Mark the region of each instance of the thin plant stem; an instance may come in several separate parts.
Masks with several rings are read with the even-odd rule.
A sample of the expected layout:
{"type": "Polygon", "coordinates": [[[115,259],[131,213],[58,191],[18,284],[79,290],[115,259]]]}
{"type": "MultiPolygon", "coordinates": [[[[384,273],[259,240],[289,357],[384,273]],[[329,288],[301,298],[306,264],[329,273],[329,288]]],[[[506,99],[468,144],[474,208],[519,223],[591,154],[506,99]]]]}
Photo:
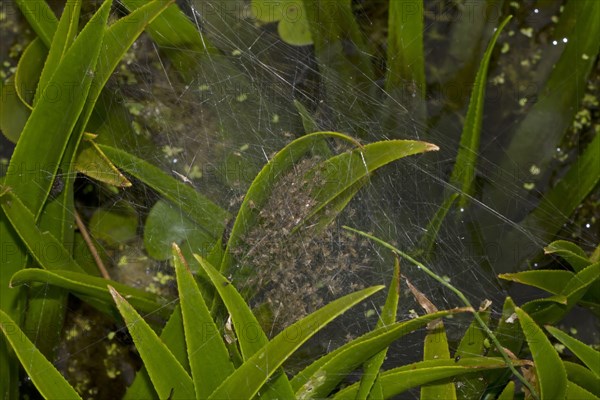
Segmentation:
{"type": "Polygon", "coordinates": [[[533,398],[539,400],[539,396],[534,388],[531,384],[516,368],[507,352],[491,330],[475,310],[470,302],[462,292],[441,277],[432,271],[423,264],[409,255],[386,242],[374,236],[367,233],[347,226],[343,226],[344,229],[351,231],[368,238],[382,245],[417,266],[418,269],[421,270],[458,296],[457,297],[468,307],[472,310],[474,318],[487,335],[492,341],[513,374],[530,392],[533,398]]]}
{"type": "Polygon", "coordinates": [[[104,279],[110,280],[111,278],[91,238],[78,212],[75,209],[74,215],[75,221],[78,228],[101,274],[104,279]]]}

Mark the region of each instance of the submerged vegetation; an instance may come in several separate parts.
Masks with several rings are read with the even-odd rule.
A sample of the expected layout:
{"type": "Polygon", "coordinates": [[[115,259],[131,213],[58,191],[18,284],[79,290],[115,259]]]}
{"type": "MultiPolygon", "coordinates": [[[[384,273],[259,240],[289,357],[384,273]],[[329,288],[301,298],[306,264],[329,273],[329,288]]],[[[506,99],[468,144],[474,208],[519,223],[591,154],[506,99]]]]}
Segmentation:
{"type": "Polygon", "coordinates": [[[33,32],[10,49],[19,60],[2,72],[0,130],[15,147],[1,169],[0,192],[0,397],[61,399],[390,398],[400,395],[455,399],[600,398],[598,335],[566,330],[568,317],[580,314],[588,326],[598,327],[600,250],[597,231],[600,146],[599,99],[600,2],[594,0],[530,2],[360,1],[141,1],[65,2],[54,11],[45,1],[16,1],[0,11],[3,30],[20,18],[33,32]],[[417,338],[417,348],[396,342],[410,334],[417,338]],[[351,321],[349,330],[334,324],[344,318],[351,321]]]}

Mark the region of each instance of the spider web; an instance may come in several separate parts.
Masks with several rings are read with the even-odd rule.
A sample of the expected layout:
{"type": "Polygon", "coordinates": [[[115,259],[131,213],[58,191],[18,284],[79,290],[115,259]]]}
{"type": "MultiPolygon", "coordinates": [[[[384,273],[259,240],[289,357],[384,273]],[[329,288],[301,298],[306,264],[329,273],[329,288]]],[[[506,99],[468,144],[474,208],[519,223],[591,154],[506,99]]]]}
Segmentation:
{"type": "MultiPolygon", "coordinates": [[[[297,47],[281,42],[274,24],[259,24],[244,1],[179,1],[191,21],[219,50],[219,54],[197,55],[198,65],[191,80],[182,79],[169,57],[145,34],[135,43],[108,85],[129,111],[135,133],[134,142],[122,145],[204,194],[235,215],[248,186],[260,168],[291,140],[305,133],[295,101],[299,101],[313,114],[318,130],[332,130],[362,137],[364,141],[395,139],[426,140],[439,146],[441,151],[402,159],[375,172],[339,217],[324,232],[288,235],[309,200],[297,189],[299,176],[319,160],[304,158],[279,180],[269,200],[261,209],[261,222],[244,237],[245,245],[236,250],[237,268],[251,268],[255,275],[230,273],[236,287],[255,291],[252,305],[269,309],[265,324],[269,336],[335,298],[363,287],[390,283],[394,257],[385,249],[341,228],[345,225],[373,233],[406,252],[416,248],[449,189],[458,190],[448,183],[459,141],[465,108],[445,109],[451,95],[438,88],[427,95],[428,108],[436,123],[425,126],[414,119],[400,99],[381,89],[382,81],[371,81],[378,91],[363,94],[361,100],[378,113],[356,113],[352,108],[340,110],[328,103],[328,96],[351,97],[355,94],[342,82],[328,82],[310,46],[297,47]],[[379,117],[383,114],[399,116],[393,129],[379,117]]],[[[536,297],[538,292],[507,290],[496,274],[521,265],[520,249],[502,249],[500,240],[482,244],[490,231],[515,232],[523,249],[540,249],[546,244],[536,232],[528,231],[515,222],[524,211],[533,209],[538,200],[535,194],[523,196],[520,182],[497,172],[497,163],[506,142],[503,133],[515,127],[524,114],[518,100],[531,94],[498,85],[501,75],[520,60],[507,56],[490,65],[490,98],[487,102],[477,171],[479,182],[490,183],[517,197],[520,209],[496,210],[493,203],[474,197],[466,210],[452,208],[437,237],[434,251],[426,265],[458,287],[474,305],[485,299],[492,300],[493,320],[499,316],[504,298],[510,293],[518,302],[536,297]]],[[[302,351],[303,357],[330,350],[374,327],[386,295],[382,292],[343,315],[313,339],[302,351]]],[[[458,11],[442,1],[432,3],[425,13],[428,75],[443,66],[447,41],[438,37],[450,24],[458,11]]],[[[456,297],[402,259],[401,273],[440,309],[462,306],[456,297]]],[[[389,352],[387,363],[392,367],[422,358],[423,331],[400,340],[389,352]]],[[[117,278],[143,286],[169,267],[144,257],[141,240],[125,251],[133,252],[141,270],[133,278],[125,273],[117,278]]],[[[157,195],[139,185],[128,193],[106,197],[106,203],[124,199],[145,216],[157,200],[157,195]]],[[[376,41],[377,7],[357,1],[354,6],[370,39],[376,41]]],[[[404,284],[397,319],[404,320],[423,313],[404,284]]],[[[470,320],[460,317],[445,321],[453,352],[470,320]]],[[[529,42],[525,35],[517,35],[510,44],[525,48],[529,42]]],[[[326,143],[334,153],[348,149],[330,140],[326,143]]],[[[560,234],[567,239],[580,227],[570,226],[560,234]]],[[[581,237],[583,244],[593,248],[594,235],[581,237]]],[[[298,357],[290,367],[293,371],[307,360],[298,357]]],[[[381,63],[382,54],[374,54],[371,60],[381,63]]],[[[165,285],[165,297],[172,288],[172,280],[165,285]]],[[[124,253],[112,253],[115,264],[124,253]]],[[[386,73],[383,67],[377,76],[382,79],[386,73]]],[[[520,76],[517,80],[526,81],[531,76],[520,76]]],[[[458,91],[470,91],[471,87],[460,87],[458,91]]]]}

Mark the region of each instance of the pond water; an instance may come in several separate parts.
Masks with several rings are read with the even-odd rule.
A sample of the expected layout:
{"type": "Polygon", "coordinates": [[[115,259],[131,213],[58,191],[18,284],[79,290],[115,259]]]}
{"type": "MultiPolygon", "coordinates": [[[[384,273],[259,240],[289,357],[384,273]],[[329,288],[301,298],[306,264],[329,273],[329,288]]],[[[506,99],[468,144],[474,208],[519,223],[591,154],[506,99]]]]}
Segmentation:
{"type": "MultiPolygon", "coordinates": [[[[567,119],[576,111],[578,118],[549,152],[540,144],[540,165],[511,165],[521,155],[511,147],[515,131],[533,110],[551,70],[572,38],[558,31],[563,1],[483,2],[426,1],[426,10],[407,10],[407,16],[423,15],[426,93],[422,99],[414,82],[404,82],[393,91],[386,90],[387,1],[352,1],[352,11],[361,35],[357,44],[350,24],[338,39],[319,45],[295,46],[282,41],[275,23],[263,23],[250,2],[239,0],[178,2],[190,21],[218,51],[205,53],[170,45],[159,46],[144,33],[119,66],[100,102],[112,118],[96,121],[98,141],[131,151],[191,186],[235,216],[247,188],[265,163],[281,148],[307,131],[332,130],[352,135],[365,143],[390,139],[420,139],[437,145],[441,151],[398,160],[373,174],[337,219],[323,232],[290,233],[312,203],[301,185],[315,186],[319,182],[303,182],[301,175],[320,160],[317,156],[305,158],[280,179],[268,201],[262,206],[260,223],[246,234],[243,245],[232,250],[236,260],[230,275],[237,287],[254,292],[253,303],[270,335],[336,297],[373,284],[389,284],[394,259],[388,251],[342,228],[342,224],[368,231],[413,255],[447,194],[458,189],[449,184],[476,71],[495,28],[509,12],[515,15],[500,37],[489,68],[480,150],[476,160],[476,191],[466,206],[451,208],[425,261],[430,268],[458,287],[475,304],[489,298],[496,317],[507,293],[520,302],[539,295],[504,283],[496,274],[544,265],[556,266],[556,260],[541,256],[542,248],[555,233],[591,251],[599,241],[598,189],[590,195],[559,231],[550,235],[521,224],[598,131],[598,89],[600,74],[596,63],[576,109],[564,110],[567,119]],[[306,109],[313,121],[303,120],[301,110],[306,109]]],[[[116,192],[82,178],[78,183],[80,213],[90,222],[99,208],[110,211],[126,202],[136,217],[135,238],[114,244],[99,242],[110,268],[117,279],[170,296],[175,293],[168,263],[146,251],[153,239],[143,228],[158,200],[158,195],[134,181],[133,189],[116,192]]],[[[384,294],[350,311],[313,340],[303,356],[330,349],[375,325],[384,294]]],[[[402,273],[439,308],[461,306],[456,297],[403,260],[402,273]]],[[[388,358],[391,365],[422,357],[422,333],[401,341],[388,358]]],[[[399,319],[422,312],[405,285],[399,309],[399,319]]],[[[454,346],[467,322],[458,318],[447,325],[454,346]]],[[[193,228],[181,238],[194,250],[208,255],[210,248],[198,245],[193,228]]],[[[323,143],[333,153],[349,150],[348,146],[333,140],[323,143]]],[[[120,386],[130,379],[133,362],[121,368],[120,386]]],[[[2,142],[1,157],[8,157],[11,147],[2,142]]],[[[589,331],[586,341],[598,341],[598,334],[589,331]]],[[[3,60],[14,65],[3,44],[3,60]]],[[[74,316],[67,323],[82,327],[74,316]]],[[[585,320],[568,323],[585,327],[585,320]]],[[[112,322],[98,322],[113,330],[112,322]]],[[[188,222],[176,226],[189,230],[188,222]]]]}

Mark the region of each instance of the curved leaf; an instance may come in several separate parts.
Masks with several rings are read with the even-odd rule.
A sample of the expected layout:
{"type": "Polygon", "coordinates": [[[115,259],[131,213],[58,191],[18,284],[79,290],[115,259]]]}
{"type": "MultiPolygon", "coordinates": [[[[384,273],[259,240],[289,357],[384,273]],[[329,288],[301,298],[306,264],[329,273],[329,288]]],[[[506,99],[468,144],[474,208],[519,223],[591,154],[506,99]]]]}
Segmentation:
{"type": "Polygon", "coordinates": [[[587,368],[579,364],[563,360],[563,364],[566,370],[568,379],[570,381],[597,395],[600,395],[600,378],[587,368]]]}
{"type": "Polygon", "coordinates": [[[518,320],[524,334],[535,363],[535,370],[539,387],[540,393],[542,399],[551,398],[564,398],[567,388],[567,377],[566,372],[559,355],[542,330],[530,316],[520,308],[516,306],[515,311],[518,317],[518,320]]]}
{"type": "Polygon", "coordinates": [[[175,267],[185,337],[188,358],[196,392],[196,398],[201,399],[207,398],[234,370],[234,368],[220,333],[211,316],[210,312],[185,260],[178,247],[174,243],[173,248],[173,260],[175,267]]]}
{"type": "Polygon", "coordinates": [[[592,263],[588,258],[584,251],[577,245],[571,242],[562,240],[558,240],[551,243],[544,248],[544,254],[557,254],[567,261],[573,268],[577,273],[592,263]]]}
{"type": "MultiPolygon", "coordinates": [[[[412,388],[442,380],[469,374],[484,370],[508,368],[502,359],[495,358],[473,357],[456,362],[453,360],[429,360],[407,365],[387,371],[381,374],[378,383],[382,391],[382,398],[385,399],[392,397],[412,388]]],[[[354,384],[337,393],[333,398],[337,400],[346,400],[354,399],[359,384],[354,384]]]]}
{"type": "Polygon", "coordinates": [[[28,338],[26,334],[20,329],[18,324],[11,319],[7,314],[0,310],[0,329],[15,352],[27,374],[42,396],[48,399],[82,399],[58,371],[42,354],[28,338]]]}
{"type": "Polygon", "coordinates": [[[294,377],[291,382],[297,398],[301,398],[310,396],[317,397],[325,397],[351,372],[357,368],[363,363],[384,349],[397,339],[434,321],[444,316],[459,312],[465,312],[465,309],[453,309],[430,314],[407,321],[399,322],[389,326],[385,326],[368,333],[344,345],[319,359],[308,366],[294,377]]]}
{"type": "Polygon", "coordinates": [[[551,326],[544,327],[558,340],[562,343],[577,357],[600,379],[600,352],[558,329],[551,326]]]}
{"type": "Polygon", "coordinates": [[[569,281],[576,275],[569,271],[559,270],[532,270],[515,273],[499,274],[499,278],[514,282],[536,287],[554,294],[561,293],[565,286],[565,283],[569,281]]]}
{"type": "Polygon", "coordinates": [[[107,284],[113,286],[126,296],[129,301],[137,308],[147,314],[157,313],[164,317],[168,317],[171,311],[157,295],[116,282],[93,276],[86,274],[63,270],[57,270],[49,271],[33,268],[29,268],[18,271],[11,278],[11,286],[23,285],[32,282],[39,282],[52,285],[66,289],[76,294],[93,298],[101,301],[105,303],[112,303],[112,298],[107,288],[107,284]]]}
{"type": "Polygon", "coordinates": [[[152,329],[128,302],[113,287],[107,286],[127,326],[128,330],[144,363],[159,398],[164,399],[192,399],[195,395],[194,383],[185,369],[152,329]]]}

